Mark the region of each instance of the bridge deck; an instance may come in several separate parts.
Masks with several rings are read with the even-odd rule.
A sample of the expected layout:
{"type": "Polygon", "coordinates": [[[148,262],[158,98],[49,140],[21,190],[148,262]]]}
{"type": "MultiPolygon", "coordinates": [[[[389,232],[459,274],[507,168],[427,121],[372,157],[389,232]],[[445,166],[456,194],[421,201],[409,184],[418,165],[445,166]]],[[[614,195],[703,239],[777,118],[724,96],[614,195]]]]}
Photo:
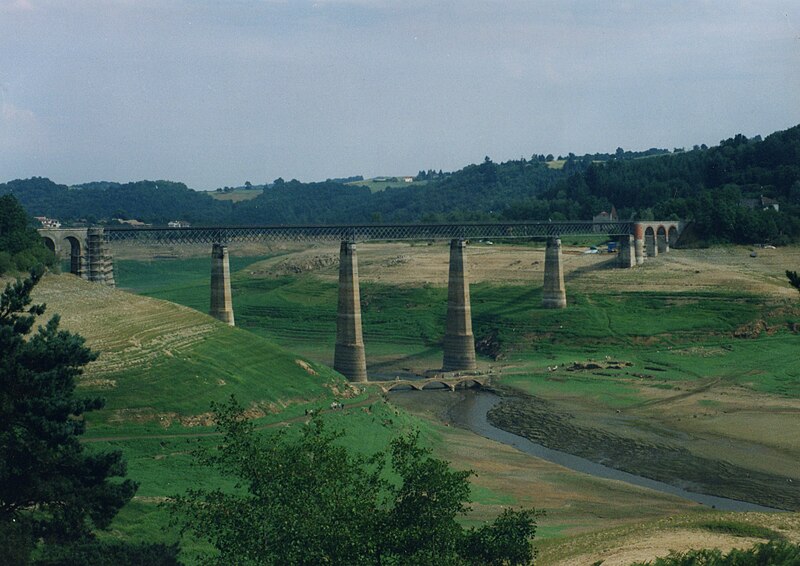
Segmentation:
{"type": "Polygon", "coordinates": [[[106,227],[105,232],[107,241],[115,243],[186,244],[249,242],[263,241],[370,241],[534,238],[556,237],[567,235],[592,235],[619,236],[633,233],[634,222],[609,222],[568,221],[560,222],[478,223],[436,224],[303,225],[287,226],[239,226],[174,228],[160,227],[133,228],[125,227],[106,227]]]}

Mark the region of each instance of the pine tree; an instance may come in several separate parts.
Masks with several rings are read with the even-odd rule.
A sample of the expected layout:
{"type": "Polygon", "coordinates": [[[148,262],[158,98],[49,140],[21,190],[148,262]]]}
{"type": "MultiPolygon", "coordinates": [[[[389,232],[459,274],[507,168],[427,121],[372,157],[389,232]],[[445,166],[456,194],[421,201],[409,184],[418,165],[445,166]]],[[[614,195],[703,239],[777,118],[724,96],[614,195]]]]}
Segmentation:
{"type": "Polygon", "coordinates": [[[797,271],[791,271],[787,270],[786,275],[791,285],[795,288],[800,292],[800,275],[798,275],[797,271]]]}
{"type": "Polygon", "coordinates": [[[0,537],[16,541],[0,548],[0,563],[16,562],[20,556],[10,557],[10,553],[25,554],[20,548],[31,548],[34,541],[61,544],[91,538],[93,530],[107,527],[120,508],[131,499],[138,486],[132,481],[116,479],[125,476],[125,466],[120,452],[95,453],[86,451],[77,438],[84,432],[84,414],[103,406],[103,399],[75,397],[75,381],[85,365],[96,358],[81,336],[59,329],[59,316],[53,316],[45,326],[32,333],[36,318],[44,313],[45,305],[31,305],[30,293],[41,277],[44,268],[39,267],[31,271],[30,277],[7,285],[0,298],[0,465],[0,537]]]}

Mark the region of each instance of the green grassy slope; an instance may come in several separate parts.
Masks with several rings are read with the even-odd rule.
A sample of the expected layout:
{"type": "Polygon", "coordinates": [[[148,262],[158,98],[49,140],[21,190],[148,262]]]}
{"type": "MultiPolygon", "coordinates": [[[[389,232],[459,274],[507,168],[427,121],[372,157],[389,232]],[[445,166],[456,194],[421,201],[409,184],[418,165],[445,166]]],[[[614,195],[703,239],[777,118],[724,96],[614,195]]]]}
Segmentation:
{"type": "Polygon", "coordinates": [[[211,401],[224,399],[233,394],[256,413],[267,415],[284,410],[287,406],[302,405],[333,397],[333,389],[347,389],[342,378],[326,367],[303,360],[253,333],[227,326],[193,309],[91,284],[67,275],[46,277],[35,291],[34,300],[48,303],[48,313],[60,313],[64,328],[80,333],[101,356],[89,366],[78,387],[88,394],[99,394],[107,399],[106,408],[91,415],[88,435],[101,436],[112,430],[117,435],[123,426],[160,432],[209,424],[203,417],[208,413],[211,401]]]}

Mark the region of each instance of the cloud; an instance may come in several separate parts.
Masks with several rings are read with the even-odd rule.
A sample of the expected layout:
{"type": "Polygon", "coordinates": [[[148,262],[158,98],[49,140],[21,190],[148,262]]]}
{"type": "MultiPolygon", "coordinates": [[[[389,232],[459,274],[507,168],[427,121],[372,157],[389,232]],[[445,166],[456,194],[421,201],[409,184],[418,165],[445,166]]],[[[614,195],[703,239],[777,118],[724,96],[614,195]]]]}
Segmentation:
{"type": "Polygon", "coordinates": [[[0,88],[0,151],[10,150],[16,153],[40,148],[44,137],[44,129],[41,122],[33,111],[19,107],[2,99],[2,92],[0,88]]]}
{"type": "Polygon", "coordinates": [[[0,0],[0,13],[10,13],[29,12],[35,10],[35,8],[30,0],[0,0]]]}

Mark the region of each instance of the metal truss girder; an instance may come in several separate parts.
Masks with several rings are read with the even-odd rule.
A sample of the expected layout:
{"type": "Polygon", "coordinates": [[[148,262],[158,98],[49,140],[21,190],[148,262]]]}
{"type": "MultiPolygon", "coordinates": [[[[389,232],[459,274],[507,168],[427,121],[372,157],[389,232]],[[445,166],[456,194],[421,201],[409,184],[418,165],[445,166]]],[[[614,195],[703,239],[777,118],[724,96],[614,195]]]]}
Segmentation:
{"type": "Polygon", "coordinates": [[[274,241],[361,241],[483,239],[525,239],[580,235],[615,236],[633,234],[633,222],[566,222],[426,224],[364,225],[254,226],[166,228],[149,227],[145,228],[105,228],[107,241],[117,244],[133,244],[176,245],[274,241]]]}

